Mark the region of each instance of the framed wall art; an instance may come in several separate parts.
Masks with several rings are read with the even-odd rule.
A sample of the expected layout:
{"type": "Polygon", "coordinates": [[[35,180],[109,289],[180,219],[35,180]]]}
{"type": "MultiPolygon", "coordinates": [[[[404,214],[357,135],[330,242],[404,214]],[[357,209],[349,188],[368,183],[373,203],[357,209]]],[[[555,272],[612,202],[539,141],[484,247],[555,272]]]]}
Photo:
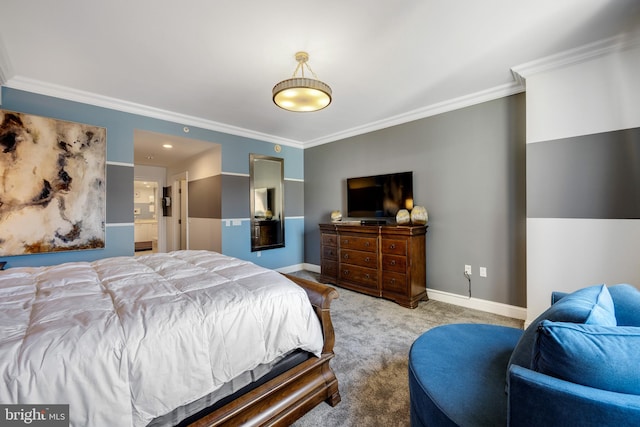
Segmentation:
{"type": "Polygon", "coordinates": [[[106,186],[106,128],[93,126],[4,110],[0,110],[0,256],[105,248],[106,186]]]}

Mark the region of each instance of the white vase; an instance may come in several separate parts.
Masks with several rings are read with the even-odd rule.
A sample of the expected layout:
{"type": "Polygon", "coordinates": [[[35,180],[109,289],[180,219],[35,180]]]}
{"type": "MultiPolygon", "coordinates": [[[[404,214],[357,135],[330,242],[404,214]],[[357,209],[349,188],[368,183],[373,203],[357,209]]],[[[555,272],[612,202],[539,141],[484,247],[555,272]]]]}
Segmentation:
{"type": "Polygon", "coordinates": [[[411,220],[412,224],[419,225],[423,225],[427,224],[428,220],[428,213],[425,207],[419,206],[414,206],[414,207],[411,212],[411,220]]]}
{"type": "Polygon", "coordinates": [[[411,219],[410,215],[408,210],[405,209],[401,209],[397,212],[396,217],[396,223],[399,225],[406,225],[410,223],[411,219]]]}

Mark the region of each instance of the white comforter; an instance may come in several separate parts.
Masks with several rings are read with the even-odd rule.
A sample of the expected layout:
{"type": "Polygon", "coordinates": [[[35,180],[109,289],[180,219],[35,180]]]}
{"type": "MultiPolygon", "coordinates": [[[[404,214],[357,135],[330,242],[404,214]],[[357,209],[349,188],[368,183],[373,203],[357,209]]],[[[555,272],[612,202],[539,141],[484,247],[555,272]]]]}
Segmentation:
{"type": "Polygon", "coordinates": [[[319,356],[322,348],[322,331],[304,290],[275,272],[248,262],[206,251],[180,251],[139,257],[116,257],[88,263],[79,262],[39,268],[13,268],[0,272],[0,372],[4,380],[0,388],[0,403],[46,404],[69,403],[71,426],[143,426],[153,419],[215,390],[242,372],[271,361],[296,348],[302,348],[319,356]]]}

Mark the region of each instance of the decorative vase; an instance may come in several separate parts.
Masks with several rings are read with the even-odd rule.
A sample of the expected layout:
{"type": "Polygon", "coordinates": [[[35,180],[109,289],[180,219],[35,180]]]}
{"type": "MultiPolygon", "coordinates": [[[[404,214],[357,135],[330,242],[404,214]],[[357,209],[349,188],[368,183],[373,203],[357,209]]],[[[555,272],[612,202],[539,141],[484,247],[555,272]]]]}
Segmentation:
{"type": "Polygon", "coordinates": [[[411,212],[411,220],[412,224],[419,225],[423,225],[427,224],[428,220],[428,213],[425,207],[421,206],[414,206],[414,207],[411,212]]]}
{"type": "Polygon", "coordinates": [[[339,210],[335,210],[331,212],[331,221],[334,222],[338,222],[342,220],[342,215],[340,211],[339,210]]]}
{"type": "Polygon", "coordinates": [[[411,219],[411,217],[408,210],[405,209],[401,209],[397,212],[396,217],[396,223],[399,225],[405,225],[410,223],[411,219]]]}

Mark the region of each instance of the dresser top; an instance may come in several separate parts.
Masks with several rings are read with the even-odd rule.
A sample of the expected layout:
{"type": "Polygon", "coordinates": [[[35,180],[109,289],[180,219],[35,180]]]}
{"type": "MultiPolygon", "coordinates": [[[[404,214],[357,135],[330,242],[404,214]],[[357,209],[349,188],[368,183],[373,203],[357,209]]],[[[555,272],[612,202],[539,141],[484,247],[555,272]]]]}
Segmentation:
{"type": "Polygon", "coordinates": [[[324,231],[347,232],[351,233],[374,234],[379,234],[384,235],[388,234],[401,235],[415,235],[426,234],[428,226],[426,225],[359,225],[351,223],[346,224],[338,222],[333,223],[323,223],[319,224],[320,229],[324,231]]]}

